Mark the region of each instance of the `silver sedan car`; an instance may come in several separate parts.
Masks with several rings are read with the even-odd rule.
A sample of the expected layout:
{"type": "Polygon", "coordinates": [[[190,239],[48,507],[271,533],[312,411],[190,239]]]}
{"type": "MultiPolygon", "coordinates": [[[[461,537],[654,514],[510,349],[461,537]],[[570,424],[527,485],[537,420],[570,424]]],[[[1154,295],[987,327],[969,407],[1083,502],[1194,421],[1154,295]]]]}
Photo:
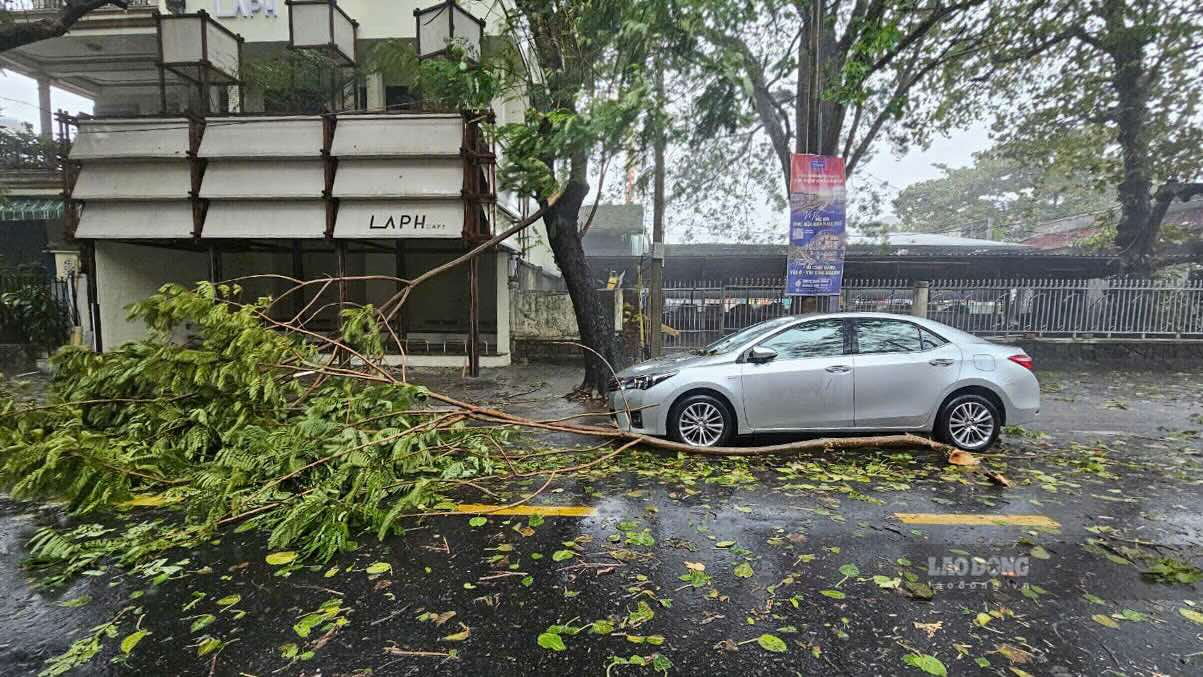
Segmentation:
{"type": "Polygon", "coordinates": [[[784,317],[756,324],[693,352],[651,360],[621,371],[610,383],[609,403],[621,429],[669,438],[695,446],[721,446],[740,434],[792,432],[931,432],[942,441],[972,452],[992,446],[1004,425],[1030,422],[1040,411],[1040,393],[1030,357],[1020,348],[996,344],[934,321],[916,317],[878,313],[843,313],[784,317]]]}

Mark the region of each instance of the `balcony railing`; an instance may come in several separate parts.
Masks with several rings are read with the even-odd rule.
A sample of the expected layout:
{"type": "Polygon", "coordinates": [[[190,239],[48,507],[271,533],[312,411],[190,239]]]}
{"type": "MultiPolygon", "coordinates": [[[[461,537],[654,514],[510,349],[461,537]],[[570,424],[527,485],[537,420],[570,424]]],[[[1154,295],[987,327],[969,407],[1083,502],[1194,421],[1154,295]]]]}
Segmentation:
{"type": "MultiPolygon", "coordinates": [[[[3,10],[15,13],[39,13],[58,12],[66,4],[66,0],[3,0],[2,5],[3,10]]],[[[127,0],[129,10],[159,8],[159,0],[127,0]]],[[[93,11],[99,12],[112,11],[124,11],[115,5],[108,5],[93,11]]]]}
{"type": "Polygon", "coordinates": [[[59,156],[60,146],[56,141],[43,139],[29,130],[0,132],[0,171],[9,174],[57,174],[60,170],[59,156]]]}

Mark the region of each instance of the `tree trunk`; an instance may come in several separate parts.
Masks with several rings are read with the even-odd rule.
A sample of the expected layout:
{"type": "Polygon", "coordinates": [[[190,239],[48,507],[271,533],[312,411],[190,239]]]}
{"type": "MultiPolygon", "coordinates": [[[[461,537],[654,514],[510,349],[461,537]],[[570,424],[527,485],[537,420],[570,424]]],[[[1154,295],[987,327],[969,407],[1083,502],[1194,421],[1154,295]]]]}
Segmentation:
{"type": "Polygon", "coordinates": [[[585,256],[578,224],[580,208],[589,189],[587,184],[574,180],[569,182],[564,192],[544,217],[550,245],[571,299],[582,343],[601,355],[586,350],[584,355],[586,370],[581,386],[582,390],[603,394],[612,375],[610,365],[614,364],[615,331],[612,325],[612,316],[603,305],[596,288],[597,284],[585,256]]]}
{"type": "Polygon", "coordinates": [[[1117,141],[1121,149],[1123,164],[1123,180],[1116,186],[1121,207],[1121,216],[1117,228],[1116,245],[1121,249],[1126,271],[1138,274],[1149,274],[1155,240],[1150,236],[1152,208],[1152,175],[1147,128],[1148,106],[1148,80],[1144,62],[1144,43],[1134,38],[1110,52],[1116,65],[1112,80],[1116,92],[1118,105],[1115,120],[1118,128],[1117,141]]]}

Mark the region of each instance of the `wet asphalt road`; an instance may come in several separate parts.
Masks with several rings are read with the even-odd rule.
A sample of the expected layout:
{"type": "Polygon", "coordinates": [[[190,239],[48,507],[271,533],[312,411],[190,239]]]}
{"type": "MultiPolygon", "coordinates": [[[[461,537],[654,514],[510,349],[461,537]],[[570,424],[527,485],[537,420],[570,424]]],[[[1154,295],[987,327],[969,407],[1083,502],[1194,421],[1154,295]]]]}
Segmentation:
{"type": "MultiPolygon", "coordinates": [[[[585,517],[496,516],[473,528],[466,516],[437,517],[384,544],[365,534],[360,550],[321,567],[272,567],[264,564],[265,548],[256,534],[233,534],[202,550],[172,556],[183,572],[161,585],[109,571],[50,595],[32,590],[20,566],[24,541],[36,525],[57,519],[53,511],[0,501],[0,674],[33,674],[85,632],[130,606],[116,637],[75,674],[218,675],[447,675],[605,674],[615,658],[646,657],[646,665],[612,665],[609,675],[652,673],[654,655],[676,675],[924,674],[904,663],[906,655],[935,657],[953,674],[1203,674],[1203,626],[1187,617],[1203,607],[1203,584],[1162,585],[1140,575],[1162,558],[1203,563],[1203,494],[1199,455],[1203,452],[1203,374],[1044,373],[1045,406],[1039,425],[1008,434],[997,454],[985,460],[1016,484],[1006,490],[924,453],[853,453],[751,462],[717,462],[644,453],[553,484],[533,502],[537,506],[587,506],[595,511],[585,517]],[[1044,516],[1059,527],[910,524],[899,513],[1044,516]],[[296,624],[330,600],[328,622],[300,638],[296,624]],[[149,632],[127,658],[116,647],[135,626],[149,632]],[[539,636],[557,625],[564,651],[540,647],[539,636]],[[196,654],[204,636],[224,641],[222,649],[202,657],[196,654]],[[756,639],[765,633],[783,641],[784,652],[766,650],[756,639]],[[973,571],[975,558],[1015,575],[973,571]],[[392,571],[370,576],[368,565],[390,563],[392,571]],[[73,609],[60,604],[86,595],[92,602],[73,609]],[[196,632],[191,627],[208,614],[214,619],[196,632]]],[[[551,417],[580,411],[580,405],[562,399],[576,375],[534,367],[510,369],[468,384],[448,372],[418,374],[435,389],[501,404],[512,411],[551,417]]],[[[542,478],[515,485],[498,502],[516,500],[541,486],[542,478]]]]}

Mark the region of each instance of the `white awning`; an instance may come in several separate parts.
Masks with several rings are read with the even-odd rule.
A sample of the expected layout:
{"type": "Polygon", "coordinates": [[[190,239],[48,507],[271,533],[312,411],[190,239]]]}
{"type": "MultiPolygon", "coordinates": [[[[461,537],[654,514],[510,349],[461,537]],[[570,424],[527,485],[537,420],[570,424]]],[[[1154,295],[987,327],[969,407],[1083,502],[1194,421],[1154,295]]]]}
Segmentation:
{"type": "Polygon", "coordinates": [[[322,200],[266,201],[236,200],[222,201],[216,200],[209,203],[201,238],[298,239],[322,238],[325,234],[325,204],[322,200]]]}
{"type": "Polygon", "coordinates": [[[82,164],[79,175],[72,193],[72,198],[85,200],[94,199],[179,199],[187,197],[191,188],[191,173],[187,163],[176,160],[142,160],[138,161],[104,162],[96,161],[82,164]]]}
{"type": "Polygon", "coordinates": [[[190,147],[189,138],[189,122],[186,118],[154,119],[132,119],[96,121],[92,120],[80,120],[77,135],[72,144],[70,155],[71,160],[105,160],[147,158],[185,158],[190,147]]]}
{"type": "Polygon", "coordinates": [[[333,195],[340,198],[361,197],[459,197],[463,186],[464,162],[459,158],[443,159],[341,159],[338,165],[333,188],[333,195]]]}
{"type": "Polygon", "coordinates": [[[81,239],[190,239],[193,233],[193,219],[191,202],[183,200],[157,202],[112,202],[90,201],[82,206],[78,225],[75,236],[81,239]]]}
{"type": "Polygon", "coordinates": [[[304,117],[257,118],[208,118],[198,153],[201,158],[236,158],[319,157],[323,146],[323,120],[317,116],[304,117]]]}
{"type": "Polygon", "coordinates": [[[463,119],[458,115],[367,115],[340,117],[336,126],[331,152],[334,157],[361,157],[436,156],[459,157],[463,139],[463,119]]]}
{"type": "Polygon", "coordinates": [[[464,207],[461,200],[365,200],[341,199],[339,205],[334,234],[336,238],[390,239],[399,238],[459,238],[463,235],[464,207]]]}
{"type": "Polygon", "coordinates": [[[325,177],[323,164],[320,158],[304,160],[279,160],[267,162],[259,160],[211,160],[205,170],[200,195],[205,198],[248,198],[271,199],[320,198],[324,189],[325,177]]]}

